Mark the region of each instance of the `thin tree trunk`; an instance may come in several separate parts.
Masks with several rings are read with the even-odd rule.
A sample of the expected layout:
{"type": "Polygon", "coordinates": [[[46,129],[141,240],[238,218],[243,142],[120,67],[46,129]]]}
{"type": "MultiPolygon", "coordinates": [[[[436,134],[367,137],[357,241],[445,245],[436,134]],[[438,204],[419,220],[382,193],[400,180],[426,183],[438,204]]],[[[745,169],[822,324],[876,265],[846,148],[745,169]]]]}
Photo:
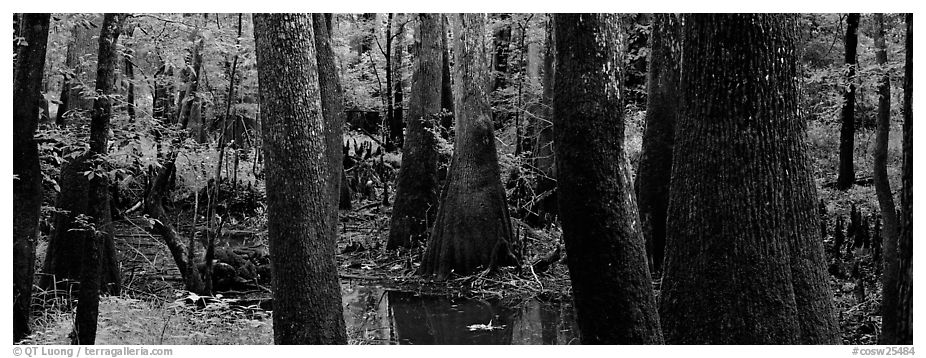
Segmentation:
{"type": "Polygon", "coordinates": [[[701,14],[686,16],[683,50],[685,61],[682,77],[682,111],[676,129],[667,230],[667,250],[660,302],[660,316],[667,344],[837,344],[840,340],[819,233],[817,197],[806,141],[806,124],[800,114],[795,15],[774,14],[701,14]]]}
{"type": "Polygon", "coordinates": [[[456,119],[454,152],[451,167],[438,211],[421,267],[421,273],[426,276],[434,275],[440,280],[446,279],[452,272],[463,275],[472,273],[479,269],[490,269],[518,262],[511,251],[513,235],[503,188],[501,182],[492,120],[487,91],[489,75],[484,39],[485,19],[483,14],[452,14],[454,29],[454,71],[455,115],[456,119]]]}
{"type": "MultiPolygon", "coordinates": [[[[126,97],[126,111],[132,121],[136,120],[135,88],[135,84],[134,65],[133,61],[135,52],[133,48],[126,46],[123,62],[124,70],[124,75],[126,79],[127,86],[126,97]]],[[[125,36],[133,36],[135,26],[130,26],[125,29],[125,36]]]]}
{"type": "MultiPolygon", "coordinates": [[[[99,310],[101,274],[101,253],[105,240],[112,240],[111,216],[109,202],[109,179],[107,174],[91,169],[95,175],[89,179],[89,196],[88,213],[93,222],[92,232],[87,235],[82,252],[81,284],[76,314],[72,344],[90,345],[95,343],[99,310]]],[[[90,148],[87,154],[87,159],[96,162],[91,167],[108,165],[105,161],[109,139],[110,122],[113,104],[111,96],[115,93],[114,86],[118,55],[116,45],[127,15],[107,13],[104,17],[99,40],[98,63],[96,90],[98,96],[94,103],[90,128],[90,148]]]]}
{"type": "Polygon", "coordinates": [[[274,341],[278,344],[345,344],[347,339],[343,317],[335,256],[336,244],[336,222],[330,222],[336,207],[329,201],[332,176],[329,163],[324,159],[329,150],[326,136],[330,131],[324,118],[322,100],[319,96],[319,79],[316,58],[315,34],[310,16],[302,14],[255,14],[254,28],[262,119],[263,149],[266,161],[268,229],[272,267],[274,308],[274,341]]]}
{"type": "Polygon", "coordinates": [[[664,258],[667,213],[669,197],[669,184],[671,172],[673,143],[676,123],[679,111],[679,93],[681,66],[681,35],[682,25],[678,16],[674,14],[655,14],[652,29],[647,80],[648,86],[645,126],[642,142],[642,150],[636,182],[642,231],[646,242],[651,273],[661,272],[664,258]]]}
{"type": "Polygon", "coordinates": [[[855,90],[857,59],[857,47],[858,39],[857,30],[859,25],[860,13],[850,13],[847,18],[847,31],[845,37],[845,53],[846,73],[848,85],[844,95],[841,116],[842,125],[840,135],[839,162],[839,170],[836,187],[841,190],[846,190],[854,184],[855,178],[854,160],[855,110],[856,95],[855,90]]]}
{"type": "MultiPolygon", "coordinates": [[[[329,200],[333,208],[339,208],[341,178],[343,170],[343,129],[344,121],[343,93],[335,62],[335,56],[331,43],[331,14],[312,14],[313,24],[321,103],[323,116],[325,120],[325,132],[327,143],[328,172],[330,177],[327,179],[329,200]]],[[[333,225],[332,231],[337,232],[338,213],[336,209],[330,211],[329,223],[333,225]]]]}
{"type": "Polygon", "coordinates": [[[380,94],[384,99],[386,108],[385,115],[386,121],[384,131],[385,134],[383,138],[385,151],[394,151],[397,147],[396,135],[397,127],[394,117],[394,102],[393,93],[394,73],[392,53],[393,35],[392,30],[394,14],[388,13],[386,22],[385,35],[385,49],[383,53],[385,61],[385,70],[386,92],[380,94]]]}
{"type": "Polygon", "coordinates": [[[435,130],[438,124],[441,104],[441,78],[442,72],[441,27],[439,14],[419,14],[418,45],[417,61],[413,74],[406,142],[403,152],[403,161],[396,180],[396,193],[388,241],[385,249],[390,250],[402,247],[413,247],[419,242],[427,238],[428,229],[434,218],[437,210],[438,185],[437,178],[437,152],[435,130]]]}
{"type": "Polygon", "coordinates": [[[13,339],[18,341],[30,333],[29,320],[31,316],[31,303],[35,261],[35,248],[39,233],[39,222],[43,198],[41,170],[37,143],[34,137],[39,121],[39,107],[41,100],[41,85],[44,72],[50,18],[50,14],[38,14],[26,13],[19,16],[20,35],[26,43],[16,48],[17,56],[14,73],[13,96],[13,145],[14,149],[13,172],[15,177],[13,184],[13,288],[14,322],[21,320],[22,325],[14,324],[13,339]]]}
{"type": "Polygon", "coordinates": [[[873,157],[873,176],[874,184],[883,222],[881,236],[883,252],[882,261],[882,283],[883,287],[882,312],[883,322],[881,335],[879,339],[881,344],[892,344],[898,340],[894,336],[898,331],[896,325],[900,322],[887,318],[895,313],[898,308],[897,292],[898,266],[898,254],[897,250],[898,230],[896,211],[887,171],[887,150],[890,132],[890,78],[886,68],[887,60],[887,51],[885,39],[884,18],[882,13],[874,13],[875,31],[876,61],[882,72],[878,84],[878,91],[879,95],[876,140],[873,157]]]}
{"type": "Polygon", "coordinates": [[[400,13],[393,18],[397,26],[392,45],[392,91],[393,100],[392,115],[392,124],[393,128],[390,130],[394,142],[398,148],[404,148],[404,134],[405,126],[403,105],[404,97],[403,62],[405,43],[404,39],[405,37],[405,15],[400,13]]]}
{"type": "Polygon", "coordinates": [[[621,57],[619,53],[622,40],[616,15],[594,14],[555,14],[554,18],[556,62],[556,92],[553,99],[554,123],[554,144],[558,177],[559,203],[569,269],[582,344],[659,344],[663,341],[650,274],[647,268],[645,246],[638,222],[638,214],[632,192],[629,165],[623,151],[623,125],[619,80],[621,57]]]}

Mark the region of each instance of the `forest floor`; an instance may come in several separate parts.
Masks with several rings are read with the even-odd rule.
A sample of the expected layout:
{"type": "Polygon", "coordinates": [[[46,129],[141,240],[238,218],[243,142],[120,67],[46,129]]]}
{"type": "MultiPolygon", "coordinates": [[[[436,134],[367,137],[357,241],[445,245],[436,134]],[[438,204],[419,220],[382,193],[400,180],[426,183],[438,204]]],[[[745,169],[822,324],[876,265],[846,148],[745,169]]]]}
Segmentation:
{"type": "MultiPolygon", "coordinates": [[[[561,230],[555,225],[535,229],[513,218],[514,230],[520,239],[521,267],[504,267],[493,273],[485,272],[468,276],[455,276],[445,281],[437,282],[419,277],[416,273],[423,248],[389,252],[384,249],[391,211],[375,194],[354,202],[354,210],[341,210],[337,261],[342,282],[351,282],[342,292],[352,293],[357,283],[388,291],[410,292],[416,295],[485,302],[512,308],[524,307],[533,302],[550,302],[568,308],[571,300],[571,287],[564,259],[555,262],[543,272],[534,271],[532,263],[549,256],[561,246],[561,230]]],[[[162,276],[145,281],[133,276],[122,296],[107,296],[101,300],[98,344],[271,344],[273,340],[271,314],[262,303],[270,296],[266,289],[225,293],[209,299],[200,299],[182,290],[178,280],[162,276]]],[[[812,125],[809,131],[812,157],[817,175],[818,194],[826,209],[824,238],[835,305],[845,344],[874,344],[880,329],[880,264],[875,261],[871,247],[841,249],[849,254],[835,257],[834,236],[835,216],[848,217],[852,204],[866,217],[879,212],[873,187],[870,182],[870,149],[873,137],[861,133],[857,138],[857,163],[859,184],[845,192],[833,189],[831,183],[835,178],[834,156],[838,133],[832,126],[812,125]]],[[[66,344],[73,323],[74,303],[65,297],[45,297],[34,304],[34,334],[25,344],[66,344]]],[[[899,188],[899,140],[891,140],[889,154],[889,172],[893,188],[899,188]]],[[[383,343],[382,337],[372,339],[369,332],[348,328],[351,344],[383,343]]],[[[267,242],[260,221],[242,220],[241,228],[258,232],[258,239],[267,242]]],[[[360,314],[364,319],[381,304],[373,301],[368,309],[360,314]]],[[[349,323],[350,302],[345,302],[345,316],[349,323]]],[[[658,296],[660,280],[655,279],[654,287],[658,296]]],[[[193,216],[181,211],[177,218],[193,216]]],[[[853,238],[847,236],[846,241],[852,244],[853,238]]]]}

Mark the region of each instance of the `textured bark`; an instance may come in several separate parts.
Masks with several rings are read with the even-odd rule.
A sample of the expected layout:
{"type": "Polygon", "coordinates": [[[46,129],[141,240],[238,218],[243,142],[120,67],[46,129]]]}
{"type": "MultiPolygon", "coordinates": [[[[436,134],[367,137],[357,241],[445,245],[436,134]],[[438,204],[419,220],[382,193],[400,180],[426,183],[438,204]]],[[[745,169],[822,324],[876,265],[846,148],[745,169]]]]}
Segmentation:
{"type": "Polygon", "coordinates": [[[616,15],[594,14],[555,14],[554,18],[556,62],[556,90],[553,100],[554,122],[554,144],[558,177],[559,203],[567,258],[581,339],[583,344],[658,344],[663,342],[650,275],[646,262],[644,241],[640,231],[636,206],[632,193],[629,165],[623,151],[623,121],[620,103],[620,68],[614,65],[620,63],[619,49],[622,40],[616,15]]]}
{"type": "Polygon", "coordinates": [[[13,181],[13,298],[14,314],[19,314],[24,325],[14,328],[13,337],[14,341],[20,340],[30,333],[28,322],[31,315],[31,302],[35,261],[35,247],[39,233],[39,222],[43,196],[42,187],[42,176],[37,143],[34,137],[38,124],[41,99],[41,85],[44,72],[50,14],[37,14],[25,13],[18,18],[19,34],[27,44],[17,46],[13,88],[13,174],[17,177],[13,181]]]}
{"type": "MultiPolygon", "coordinates": [[[[335,56],[330,41],[330,14],[312,14],[318,73],[320,96],[323,116],[325,120],[325,132],[327,144],[327,155],[330,177],[327,181],[330,201],[333,208],[338,208],[341,195],[340,187],[343,168],[342,134],[344,121],[343,94],[335,62],[335,56]]],[[[328,213],[332,215],[329,219],[336,233],[338,219],[337,210],[333,210],[328,213]]]]}
{"type": "MultiPolygon", "coordinates": [[[[448,36],[449,30],[449,24],[447,16],[441,14],[441,41],[442,63],[441,92],[441,110],[451,113],[453,112],[453,95],[450,66],[451,56],[448,36]]],[[[441,120],[441,125],[447,133],[453,130],[453,116],[444,116],[441,120]]]]}
{"type": "Polygon", "coordinates": [[[315,36],[310,15],[301,14],[257,14],[253,16],[262,120],[263,151],[265,156],[269,245],[271,258],[274,307],[274,341],[278,344],[346,344],[346,337],[335,256],[336,244],[336,222],[330,222],[336,209],[329,199],[330,181],[335,179],[331,174],[330,163],[326,161],[328,125],[323,117],[322,100],[319,96],[319,79],[316,58],[315,36]]]}
{"type": "Polygon", "coordinates": [[[678,16],[674,14],[655,14],[653,20],[648,69],[645,124],[642,142],[642,149],[636,181],[642,231],[646,242],[650,268],[651,272],[661,272],[664,256],[666,227],[675,125],[679,111],[679,94],[681,63],[681,33],[682,25],[678,16]]]}
{"type": "MultiPolygon", "coordinates": [[[[90,345],[95,343],[99,310],[102,259],[101,255],[105,240],[112,241],[112,232],[109,199],[109,181],[107,175],[96,175],[89,180],[88,197],[88,213],[93,223],[93,231],[86,236],[82,252],[81,283],[72,339],[72,344],[90,345]]],[[[122,31],[122,27],[127,15],[107,13],[104,17],[99,38],[98,63],[96,87],[97,98],[94,102],[90,127],[90,141],[87,156],[92,162],[91,167],[106,166],[105,159],[109,142],[110,120],[112,116],[114,88],[118,56],[116,43],[122,31]]]]}
{"type": "Polygon", "coordinates": [[[895,291],[896,303],[894,312],[884,311],[883,321],[884,327],[880,344],[913,344],[913,274],[912,270],[913,246],[913,172],[912,124],[913,118],[912,108],[913,94],[913,14],[906,14],[905,70],[904,81],[904,106],[902,176],[899,237],[897,256],[899,265],[895,266],[897,279],[895,287],[885,286],[884,291],[895,291]]]}
{"type": "Polygon", "coordinates": [[[795,15],[707,14],[686,16],[683,48],[685,61],[682,77],[682,110],[676,130],[667,231],[667,249],[659,312],[667,344],[838,344],[840,340],[820,239],[816,192],[806,144],[806,125],[800,113],[796,43],[797,32],[795,15]]]}
{"type": "Polygon", "coordinates": [[[446,279],[452,271],[458,274],[469,274],[481,269],[492,269],[498,266],[511,264],[517,261],[509,248],[513,237],[504,190],[502,186],[487,90],[489,75],[484,39],[485,19],[483,14],[452,14],[452,21],[454,28],[454,111],[456,119],[454,155],[442,198],[421,267],[421,273],[426,276],[434,275],[440,280],[446,279]]]}
{"type": "MultiPolygon", "coordinates": [[[[41,286],[47,289],[52,287],[55,281],[66,280],[79,281],[83,248],[89,232],[75,225],[75,219],[81,215],[89,215],[89,181],[83,173],[89,170],[88,155],[84,154],[61,165],[58,181],[61,190],[57,197],[56,207],[64,211],[54,214],[54,228],[49,239],[43,271],[41,286]]],[[[94,101],[90,95],[95,87],[96,71],[94,71],[99,43],[93,39],[100,30],[101,16],[94,15],[88,18],[86,23],[77,24],[71,31],[72,38],[68,45],[65,66],[74,74],[66,77],[62,89],[63,104],[59,105],[57,123],[74,127],[86,125],[86,115],[72,116],[70,124],[63,116],[65,112],[73,110],[88,113],[93,109],[94,101]]],[[[103,255],[105,272],[103,282],[104,288],[118,281],[115,256],[103,255]]],[[[113,247],[112,240],[104,240],[103,248],[113,247]]]]}
{"type": "MultiPolygon", "coordinates": [[[[68,280],[79,281],[84,247],[90,233],[74,221],[81,215],[91,216],[90,182],[84,172],[89,171],[91,156],[86,153],[62,164],[58,180],[61,190],[57,197],[56,207],[64,211],[54,214],[54,227],[50,236],[40,285],[46,289],[53,288],[55,281],[68,280]]],[[[100,31],[101,16],[93,16],[88,19],[88,23],[75,25],[71,33],[73,38],[69,44],[66,62],[66,67],[73,70],[76,76],[65,80],[69,82],[62,87],[62,92],[67,94],[69,103],[59,106],[59,115],[70,110],[92,111],[94,106],[94,101],[90,95],[95,87],[97,72],[90,69],[99,61],[89,61],[98,57],[99,41],[92,40],[100,31]]],[[[111,237],[104,237],[100,246],[103,270],[102,286],[105,293],[118,294],[121,286],[117,260],[113,241],[111,237]]],[[[73,127],[85,126],[87,116],[76,116],[72,122],[67,124],[73,127]]],[[[59,125],[66,124],[64,118],[59,116],[59,125]]]]}
{"type": "Polygon", "coordinates": [[[92,56],[96,54],[97,42],[92,39],[99,31],[99,25],[102,18],[97,15],[88,16],[85,21],[75,25],[71,30],[71,36],[66,53],[65,66],[69,72],[65,77],[61,89],[61,103],[58,107],[56,115],[56,124],[63,127],[66,123],[65,113],[72,110],[81,110],[89,113],[93,106],[93,99],[83,94],[85,90],[89,92],[95,87],[95,62],[92,56]]]}
{"type": "Polygon", "coordinates": [[[408,123],[402,164],[396,180],[396,193],[389,234],[386,250],[390,250],[402,247],[413,247],[427,238],[428,229],[436,214],[438,189],[437,174],[437,152],[435,135],[441,109],[441,72],[442,60],[440,32],[441,27],[439,14],[419,14],[418,45],[417,63],[414,68],[412,83],[408,123]]]}
{"type": "Polygon", "coordinates": [[[898,331],[896,326],[898,321],[887,318],[895,313],[898,308],[897,294],[898,260],[897,252],[898,234],[898,227],[896,209],[888,178],[887,167],[888,143],[890,132],[890,78],[885,66],[887,62],[887,53],[884,30],[884,16],[880,13],[874,13],[875,31],[876,60],[878,65],[884,73],[880,76],[878,84],[878,109],[876,138],[873,156],[873,179],[879,206],[884,225],[881,231],[881,239],[883,251],[882,260],[882,302],[881,311],[883,319],[882,333],[879,338],[880,344],[894,344],[898,340],[894,336],[898,331]]]}
{"type": "Polygon", "coordinates": [[[843,98],[843,105],[841,113],[841,123],[839,158],[839,170],[836,187],[841,190],[846,190],[854,184],[855,179],[854,158],[855,114],[855,90],[857,59],[857,49],[858,39],[857,30],[859,25],[860,13],[850,13],[847,18],[847,31],[845,37],[845,61],[847,68],[846,72],[848,85],[843,98]]]}

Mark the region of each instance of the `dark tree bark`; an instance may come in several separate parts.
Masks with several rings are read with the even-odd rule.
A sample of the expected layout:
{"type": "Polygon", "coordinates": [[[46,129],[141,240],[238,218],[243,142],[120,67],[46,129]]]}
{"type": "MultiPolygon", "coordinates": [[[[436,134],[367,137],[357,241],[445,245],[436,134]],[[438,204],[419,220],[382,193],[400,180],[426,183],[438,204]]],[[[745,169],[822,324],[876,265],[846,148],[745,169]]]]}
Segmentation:
{"type": "Polygon", "coordinates": [[[421,267],[421,273],[426,276],[434,275],[440,280],[446,279],[452,272],[463,275],[472,273],[479,269],[489,269],[517,262],[510,249],[513,237],[504,190],[501,181],[492,120],[487,91],[489,75],[484,39],[485,21],[483,14],[452,14],[452,21],[454,28],[454,67],[455,147],[451,166],[438,211],[421,267]]]}
{"type": "Polygon", "coordinates": [[[620,68],[613,64],[621,64],[619,53],[621,38],[616,15],[592,14],[555,14],[554,18],[556,62],[556,90],[553,100],[554,122],[554,144],[558,177],[559,203],[569,270],[573,288],[577,319],[583,344],[658,344],[663,342],[651,280],[646,261],[644,240],[640,233],[630,179],[629,165],[623,152],[623,119],[621,113],[619,83],[620,68]]]}
{"type": "Polygon", "coordinates": [[[839,170],[836,187],[841,190],[846,190],[854,184],[855,179],[854,158],[855,114],[855,90],[857,59],[857,49],[858,39],[857,30],[859,25],[860,13],[849,13],[847,19],[847,29],[845,37],[845,54],[846,72],[848,85],[843,97],[843,105],[841,113],[841,120],[842,124],[840,133],[839,170]]]}
{"type": "Polygon", "coordinates": [[[329,199],[330,181],[335,180],[325,156],[328,152],[328,125],[323,117],[322,100],[319,96],[319,79],[316,58],[315,34],[310,16],[302,14],[256,14],[253,19],[262,112],[262,133],[267,177],[268,232],[273,275],[274,321],[274,339],[276,344],[345,344],[347,337],[343,318],[337,269],[334,255],[336,248],[336,222],[330,222],[336,208],[329,199]]]}
{"type": "MultiPolygon", "coordinates": [[[[88,213],[93,223],[92,231],[86,236],[82,252],[81,281],[72,344],[89,345],[95,343],[99,305],[102,261],[101,254],[105,241],[112,241],[112,232],[109,199],[109,177],[92,169],[95,174],[89,181],[88,196],[88,213]]],[[[99,38],[98,65],[96,87],[97,98],[94,102],[90,127],[90,148],[87,155],[91,167],[106,167],[106,158],[113,104],[112,95],[116,92],[114,87],[118,55],[116,43],[127,15],[107,13],[104,17],[99,38]]]]}
{"type": "Polygon", "coordinates": [[[44,72],[50,14],[39,14],[25,13],[18,18],[19,34],[26,43],[15,48],[17,58],[14,71],[13,98],[13,129],[14,143],[13,173],[15,177],[13,183],[13,294],[14,319],[21,320],[24,324],[20,326],[14,326],[13,337],[14,342],[20,340],[30,333],[29,322],[31,315],[31,303],[35,261],[35,246],[38,238],[41,207],[43,199],[41,170],[37,143],[34,137],[38,124],[41,99],[41,85],[44,72]]]}
{"type": "MultiPolygon", "coordinates": [[[[126,85],[126,110],[130,119],[134,121],[136,117],[135,88],[134,61],[134,48],[126,46],[123,62],[124,73],[126,85]]],[[[132,37],[135,26],[127,26],[124,30],[125,32],[124,36],[132,37]]]]}
{"type": "Polygon", "coordinates": [[[71,30],[71,38],[66,52],[65,67],[68,72],[64,77],[62,85],[60,103],[56,115],[56,125],[64,126],[67,120],[65,116],[66,112],[73,110],[80,110],[88,113],[93,108],[93,99],[83,94],[85,90],[90,93],[95,86],[95,73],[92,59],[82,64],[82,59],[85,55],[95,53],[97,43],[92,38],[99,32],[100,16],[94,15],[74,26],[71,30]]]}
{"type": "MultiPolygon", "coordinates": [[[[58,180],[61,190],[57,197],[56,208],[63,210],[54,215],[54,226],[49,239],[40,285],[47,289],[54,286],[55,281],[67,280],[80,281],[84,244],[88,239],[89,232],[75,221],[82,215],[93,216],[90,212],[90,182],[84,173],[90,170],[92,157],[87,152],[62,164],[58,180]]],[[[62,86],[62,93],[67,92],[69,104],[59,106],[59,115],[70,110],[90,111],[94,109],[93,91],[99,66],[98,61],[94,61],[97,66],[97,71],[91,70],[91,63],[81,63],[81,58],[94,53],[98,58],[99,42],[91,40],[95,37],[93,32],[99,32],[102,16],[93,16],[87,22],[76,25],[72,30],[72,39],[68,46],[66,66],[74,72],[75,76],[65,78],[69,83],[62,86]]],[[[115,252],[115,246],[111,237],[104,237],[100,246],[101,250],[103,278],[101,284],[105,293],[118,294],[121,289],[120,275],[115,252]]],[[[86,115],[72,117],[75,121],[67,124],[75,128],[86,124],[86,115]]],[[[65,119],[61,117],[58,125],[65,125],[65,119]]]]}
{"type": "MultiPolygon", "coordinates": [[[[344,114],[343,101],[343,93],[335,62],[335,56],[330,42],[331,14],[312,14],[320,95],[322,108],[322,113],[325,120],[325,130],[329,171],[331,178],[327,181],[330,200],[333,208],[338,208],[341,195],[340,187],[342,183],[341,177],[344,170],[343,163],[343,133],[344,114]]],[[[334,226],[333,230],[337,233],[337,210],[331,210],[329,221],[334,226]]]]}
{"type": "Polygon", "coordinates": [[[878,108],[876,140],[873,156],[873,166],[872,170],[875,189],[884,225],[881,234],[883,252],[882,261],[882,275],[883,295],[881,308],[883,320],[882,333],[879,339],[881,344],[895,344],[898,339],[892,335],[898,332],[897,327],[898,321],[886,318],[893,315],[898,309],[897,291],[898,267],[899,259],[897,255],[898,231],[896,208],[888,179],[887,166],[887,150],[890,131],[890,78],[886,68],[887,58],[887,51],[885,39],[884,15],[880,13],[874,14],[875,30],[876,61],[882,72],[878,84],[878,108]]]}
{"type": "MultiPolygon", "coordinates": [[[[912,214],[913,204],[913,169],[912,126],[913,116],[912,112],[913,88],[913,14],[905,14],[906,25],[904,92],[904,104],[902,176],[902,185],[900,197],[899,240],[896,254],[897,264],[892,266],[890,270],[896,270],[893,274],[897,280],[892,284],[885,282],[884,291],[884,304],[882,334],[879,344],[913,344],[913,275],[912,271],[913,241],[913,218],[912,214]],[[889,304],[895,309],[889,312],[886,308],[889,304]],[[888,302],[889,296],[893,296],[894,302],[888,302]]],[[[884,255],[886,261],[888,248],[885,244],[884,255]]],[[[886,265],[884,275],[888,274],[886,265]]]]}
{"type": "Polygon", "coordinates": [[[685,61],[682,77],[682,110],[676,129],[667,230],[667,249],[659,312],[667,344],[838,344],[840,339],[820,240],[816,190],[806,144],[806,125],[800,113],[796,41],[797,31],[795,15],[706,14],[686,16],[683,49],[685,61]]]}
{"type": "Polygon", "coordinates": [[[413,74],[407,131],[402,164],[396,180],[396,193],[388,241],[385,249],[392,250],[401,247],[414,247],[419,242],[427,238],[428,229],[436,214],[438,184],[437,179],[437,152],[435,135],[441,109],[441,88],[442,63],[440,14],[419,14],[418,47],[417,61],[413,74]]]}
{"type": "Polygon", "coordinates": [[[395,15],[394,19],[396,31],[392,46],[392,61],[393,72],[392,101],[393,105],[391,117],[392,119],[390,132],[394,142],[398,148],[404,148],[404,142],[405,138],[403,132],[406,127],[403,105],[404,97],[403,61],[405,50],[405,14],[400,13],[395,15]]]}
{"type": "Polygon", "coordinates": [[[352,193],[346,171],[343,167],[341,167],[340,184],[339,189],[340,195],[339,197],[338,208],[342,210],[348,210],[352,209],[352,193]]]}
{"type": "Polygon", "coordinates": [[[666,227],[675,125],[679,111],[679,94],[681,63],[681,35],[682,25],[678,16],[674,14],[655,14],[653,19],[648,69],[645,126],[642,142],[642,149],[636,181],[642,231],[646,242],[650,268],[653,273],[662,272],[665,244],[666,227]]]}
{"type": "MultiPolygon", "coordinates": [[[[83,173],[91,169],[87,163],[88,157],[85,153],[61,165],[58,183],[61,189],[57,197],[56,208],[63,210],[54,214],[54,227],[50,236],[40,285],[47,289],[52,287],[55,281],[66,280],[79,281],[83,246],[89,232],[75,225],[75,219],[81,215],[88,215],[89,181],[83,173]]],[[[98,49],[98,41],[93,40],[95,34],[99,33],[100,16],[94,15],[74,26],[71,31],[72,38],[68,45],[65,65],[69,72],[65,77],[65,82],[62,86],[62,103],[58,108],[56,123],[61,126],[68,125],[76,128],[86,124],[87,116],[94,106],[92,92],[95,87],[96,71],[92,70],[96,61],[88,60],[86,55],[95,54],[98,49]],[[80,115],[72,116],[66,119],[63,115],[69,111],[79,111],[80,115]],[[66,123],[70,120],[74,123],[66,123]]],[[[117,281],[118,275],[115,257],[104,256],[104,288],[117,281]]],[[[111,240],[106,240],[104,248],[114,247],[111,240]]]]}

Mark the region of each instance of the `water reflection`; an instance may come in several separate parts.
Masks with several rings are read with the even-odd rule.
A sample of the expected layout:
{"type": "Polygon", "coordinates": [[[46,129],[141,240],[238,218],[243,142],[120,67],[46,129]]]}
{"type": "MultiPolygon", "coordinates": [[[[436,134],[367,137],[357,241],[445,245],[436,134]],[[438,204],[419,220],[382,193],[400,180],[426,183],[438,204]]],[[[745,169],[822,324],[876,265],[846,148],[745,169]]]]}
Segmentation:
{"type": "Polygon", "coordinates": [[[462,299],[453,299],[441,296],[423,296],[407,292],[393,291],[374,285],[349,284],[342,287],[345,319],[350,337],[362,343],[375,344],[578,344],[577,333],[572,307],[568,305],[529,301],[514,307],[506,307],[496,302],[462,299]],[[469,329],[475,325],[490,329],[469,329]]]}

